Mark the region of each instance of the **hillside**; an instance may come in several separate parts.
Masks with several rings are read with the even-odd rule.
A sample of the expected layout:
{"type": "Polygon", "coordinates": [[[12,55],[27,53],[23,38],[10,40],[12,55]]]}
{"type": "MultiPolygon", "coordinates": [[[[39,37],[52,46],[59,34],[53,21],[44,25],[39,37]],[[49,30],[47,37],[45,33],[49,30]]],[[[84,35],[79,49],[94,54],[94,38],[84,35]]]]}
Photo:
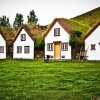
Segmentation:
{"type": "Polygon", "coordinates": [[[60,18],[59,19],[64,26],[67,26],[65,27],[69,30],[68,31],[72,32],[71,31],[75,30],[79,31],[83,33],[83,37],[84,36],[85,32],[86,34],[89,29],[89,27],[84,24],[81,23],[77,21],[72,19],[60,18]]]}
{"type": "Polygon", "coordinates": [[[80,22],[87,25],[87,26],[92,27],[94,24],[95,26],[95,22],[96,24],[99,20],[100,22],[100,7],[99,7],[95,9],[85,13],[81,15],[77,16],[73,18],[72,19],[80,22]]]}

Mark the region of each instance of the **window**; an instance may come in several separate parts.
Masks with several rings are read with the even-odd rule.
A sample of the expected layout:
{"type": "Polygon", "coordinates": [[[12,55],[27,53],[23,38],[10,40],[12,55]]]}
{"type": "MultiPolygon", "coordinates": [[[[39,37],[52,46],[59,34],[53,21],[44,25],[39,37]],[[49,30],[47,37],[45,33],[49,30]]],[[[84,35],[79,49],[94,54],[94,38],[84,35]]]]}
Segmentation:
{"type": "Polygon", "coordinates": [[[91,50],[96,50],[95,46],[97,46],[95,44],[91,44],[91,50]]]}
{"type": "Polygon", "coordinates": [[[47,50],[49,51],[53,51],[53,43],[48,43],[47,46],[47,50]]]}
{"type": "Polygon", "coordinates": [[[54,36],[60,36],[60,28],[55,28],[54,31],[54,36]]]}
{"type": "Polygon", "coordinates": [[[0,46],[0,53],[4,53],[4,46],[0,46]]]}
{"type": "Polygon", "coordinates": [[[21,34],[21,41],[26,41],[26,34],[21,34]]]}
{"type": "Polygon", "coordinates": [[[17,53],[22,53],[22,46],[17,46],[17,53]]]}
{"type": "Polygon", "coordinates": [[[30,46],[25,46],[24,49],[24,53],[30,53],[30,46]]]}
{"type": "Polygon", "coordinates": [[[68,43],[66,42],[61,44],[62,51],[67,51],[68,49],[68,43]]]}

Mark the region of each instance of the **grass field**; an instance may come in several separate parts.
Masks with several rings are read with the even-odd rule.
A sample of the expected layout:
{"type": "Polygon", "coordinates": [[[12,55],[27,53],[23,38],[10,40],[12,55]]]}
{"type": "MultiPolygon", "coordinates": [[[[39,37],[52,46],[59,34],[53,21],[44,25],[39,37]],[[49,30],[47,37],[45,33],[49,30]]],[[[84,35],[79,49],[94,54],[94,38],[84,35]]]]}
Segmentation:
{"type": "Polygon", "coordinates": [[[6,60],[0,60],[0,100],[96,100],[95,98],[100,96],[100,62],[82,62],[76,61],[78,62],[73,61],[63,62],[54,62],[44,63],[43,61],[25,60],[18,60],[8,59],[6,60]]]}

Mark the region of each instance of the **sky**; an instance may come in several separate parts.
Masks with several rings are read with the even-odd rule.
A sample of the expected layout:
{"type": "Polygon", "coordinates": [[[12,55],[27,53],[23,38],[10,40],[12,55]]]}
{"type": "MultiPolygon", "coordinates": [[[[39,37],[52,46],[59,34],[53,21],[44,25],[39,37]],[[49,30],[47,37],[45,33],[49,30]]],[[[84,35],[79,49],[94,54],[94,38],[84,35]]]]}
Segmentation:
{"type": "Polygon", "coordinates": [[[38,19],[38,24],[42,25],[46,25],[51,23],[54,19],[55,18],[63,17],[66,18],[71,18],[77,16],[94,9],[98,7],[100,7],[100,0],[0,0],[0,17],[4,16],[2,15],[7,15],[5,16],[9,17],[10,23],[13,24],[16,14],[17,13],[23,14],[24,19],[24,23],[27,23],[27,16],[28,16],[30,11],[34,10],[36,15],[38,19]]]}

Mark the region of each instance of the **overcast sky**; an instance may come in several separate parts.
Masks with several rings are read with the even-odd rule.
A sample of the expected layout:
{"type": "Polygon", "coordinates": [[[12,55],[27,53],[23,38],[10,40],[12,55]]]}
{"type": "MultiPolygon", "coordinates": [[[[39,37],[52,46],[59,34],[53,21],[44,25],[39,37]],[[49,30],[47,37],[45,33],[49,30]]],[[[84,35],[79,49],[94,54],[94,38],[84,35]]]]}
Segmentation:
{"type": "Polygon", "coordinates": [[[34,10],[39,20],[38,22],[40,25],[44,25],[49,24],[53,21],[54,18],[59,17],[71,18],[86,12],[96,8],[99,7],[100,7],[100,0],[0,0],[0,17],[4,15],[7,15],[5,16],[9,17],[11,24],[12,24],[15,18],[16,13],[20,13],[23,14],[25,22],[24,23],[28,22],[27,21],[27,16],[31,10],[34,10]]]}

